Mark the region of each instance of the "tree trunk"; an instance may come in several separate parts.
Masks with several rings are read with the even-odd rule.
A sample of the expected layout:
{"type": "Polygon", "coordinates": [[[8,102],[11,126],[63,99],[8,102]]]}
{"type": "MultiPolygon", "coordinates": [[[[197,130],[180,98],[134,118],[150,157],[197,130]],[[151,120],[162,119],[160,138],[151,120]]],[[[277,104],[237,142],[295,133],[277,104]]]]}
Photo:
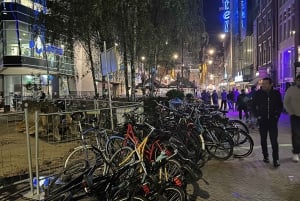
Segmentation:
{"type": "Polygon", "coordinates": [[[95,93],[95,98],[98,98],[99,96],[96,82],[95,75],[95,71],[93,59],[92,54],[91,41],[89,36],[88,35],[89,40],[87,41],[88,49],[88,55],[91,67],[92,76],[94,89],[95,93]]]}

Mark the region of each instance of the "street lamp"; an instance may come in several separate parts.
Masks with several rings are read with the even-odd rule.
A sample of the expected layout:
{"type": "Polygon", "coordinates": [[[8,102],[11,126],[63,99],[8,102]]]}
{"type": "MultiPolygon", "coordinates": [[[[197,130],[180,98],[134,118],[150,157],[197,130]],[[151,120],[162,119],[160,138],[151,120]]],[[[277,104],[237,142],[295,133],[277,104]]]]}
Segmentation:
{"type": "Polygon", "coordinates": [[[215,53],[215,50],[213,49],[209,49],[208,52],[211,56],[212,55],[215,53]]]}
{"type": "Polygon", "coordinates": [[[174,55],[173,53],[173,59],[176,60],[177,60],[179,56],[178,55],[176,52],[174,55]]]}
{"type": "Polygon", "coordinates": [[[144,66],[145,56],[143,56],[141,57],[142,63],[142,73],[144,73],[144,66]]]}

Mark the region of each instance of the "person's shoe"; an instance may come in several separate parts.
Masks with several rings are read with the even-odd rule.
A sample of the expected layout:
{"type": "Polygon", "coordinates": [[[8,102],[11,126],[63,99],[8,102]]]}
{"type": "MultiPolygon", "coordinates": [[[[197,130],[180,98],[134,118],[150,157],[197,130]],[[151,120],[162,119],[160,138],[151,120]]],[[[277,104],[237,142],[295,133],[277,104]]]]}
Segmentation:
{"type": "Polygon", "coordinates": [[[292,160],[294,161],[292,162],[299,162],[299,155],[297,154],[293,154],[292,160]]]}
{"type": "Polygon", "coordinates": [[[270,162],[268,158],[266,156],[263,160],[264,163],[269,163],[270,162]]]}
{"type": "Polygon", "coordinates": [[[278,160],[274,160],[276,161],[273,161],[273,166],[276,168],[280,166],[280,164],[278,160]]]}

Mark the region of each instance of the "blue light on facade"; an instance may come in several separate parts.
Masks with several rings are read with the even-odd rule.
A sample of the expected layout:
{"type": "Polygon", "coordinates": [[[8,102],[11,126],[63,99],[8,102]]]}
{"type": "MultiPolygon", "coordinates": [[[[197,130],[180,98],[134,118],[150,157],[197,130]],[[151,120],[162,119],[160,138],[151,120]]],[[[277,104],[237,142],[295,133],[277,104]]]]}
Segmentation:
{"type": "Polygon", "coordinates": [[[240,25],[241,29],[241,36],[243,40],[245,38],[247,33],[246,34],[247,30],[247,0],[242,0],[240,1],[241,5],[241,15],[240,13],[241,17],[240,25]]]}
{"type": "Polygon", "coordinates": [[[230,20],[230,0],[223,0],[224,14],[223,12],[224,27],[224,31],[225,33],[229,32],[230,20]]]}
{"type": "MultiPolygon", "coordinates": [[[[42,23],[42,25],[38,24],[33,24],[32,27],[32,33],[34,33],[38,35],[33,39],[29,41],[29,46],[32,50],[34,48],[37,54],[41,54],[44,51],[48,53],[52,53],[60,55],[63,55],[63,49],[52,45],[48,45],[44,46],[43,44],[45,44],[45,27],[42,23]]],[[[34,7],[33,14],[36,22],[37,20],[38,22],[39,15],[40,13],[44,13],[44,15],[47,11],[47,9],[46,0],[34,0],[34,7]]]]}

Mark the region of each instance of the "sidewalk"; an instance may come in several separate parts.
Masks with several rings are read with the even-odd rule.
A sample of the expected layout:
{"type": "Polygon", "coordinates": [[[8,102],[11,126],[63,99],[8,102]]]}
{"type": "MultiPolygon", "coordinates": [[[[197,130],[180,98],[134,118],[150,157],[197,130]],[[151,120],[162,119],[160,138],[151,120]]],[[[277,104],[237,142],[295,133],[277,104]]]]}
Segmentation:
{"type": "MultiPolygon", "coordinates": [[[[248,157],[244,159],[231,159],[227,161],[217,161],[215,160],[209,161],[203,169],[204,178],[207,179],[210,185],[206,185],[202,180],[198,182],[199,186],[194,193],[198,195],[197,200],[220,201],[300,201],[300,176],[299,172],[300,168],[300,163],[294,163],[291,159],[292,154],[291,151],[291,138],[289,124],[289,118],[287,114],[282,114],[279,123],[279,153],[281,166],[277,169],[273,167],[272,162],[266,165],[262,160],[262,155],[260,145],[260,139],[258,129],[251,130],[251,135],[253,138],[255,145],[253,153],[248,157]]],[[[238,112],[230,112],[227,116],[234,119],[238,119],[238,112]]],[[[273,153],[269,145],[269,154],[273,153]]],[[[192,194],[193,192],[193,187],[189,187],[192,194]]],[[[270,145],[269,139],[268,144],[270,145]]]]}

